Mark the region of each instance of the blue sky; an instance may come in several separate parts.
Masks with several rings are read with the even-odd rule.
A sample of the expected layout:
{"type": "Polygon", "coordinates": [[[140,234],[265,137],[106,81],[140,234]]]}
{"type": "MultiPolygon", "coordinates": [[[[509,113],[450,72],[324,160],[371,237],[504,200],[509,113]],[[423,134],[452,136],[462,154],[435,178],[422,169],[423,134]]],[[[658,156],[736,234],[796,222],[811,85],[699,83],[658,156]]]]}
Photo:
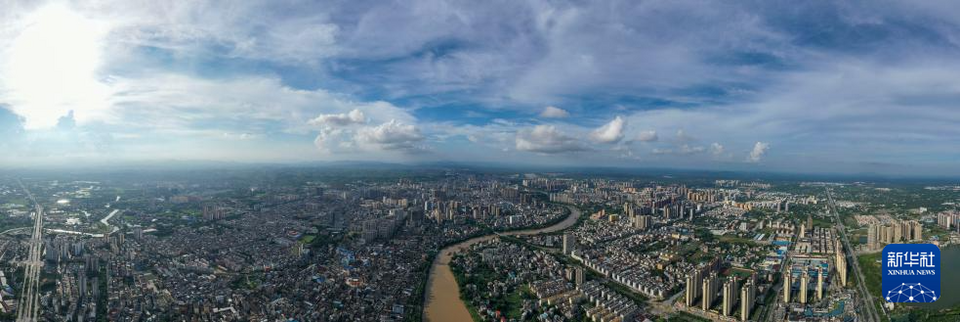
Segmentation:
{"type": "Polygon", "coordinates": [[[0,165],[13,166],[164,160],[205,160],[251,162],[287,162],[360,160],[398,162],[464,161],[560,166],[667,167],[725,170],[960,175],[960,6],[951,1],[859,1],[825,2],[765,1],[515,1],[112,1],[80,2],[4,1],[0,19],[0,140],[0,165]]]}

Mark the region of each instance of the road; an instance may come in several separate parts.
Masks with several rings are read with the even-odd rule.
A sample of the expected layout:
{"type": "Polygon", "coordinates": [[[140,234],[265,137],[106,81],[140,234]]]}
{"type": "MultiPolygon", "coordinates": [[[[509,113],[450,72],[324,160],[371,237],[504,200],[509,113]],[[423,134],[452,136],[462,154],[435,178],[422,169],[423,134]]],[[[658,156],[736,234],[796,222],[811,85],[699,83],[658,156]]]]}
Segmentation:
{"type": "MultiPolygon", "coordinates": [[[[675,307],[677,299],[685,294],[685,288],[682,288],[680,292],[674,294],[668,298],[661,301],[657,301],[652,299],[646,303],[649,305],[650,314],[651,313],[658,316],[668,316],[676,311],[675,307]]],[[[610,279],[610,280],[616,283],[614,280],[610,279]]]]}
{"type": "Polygon", "coordinates": [[[0,232],[0,235],[3,235],[11,233],[18,232],[22,230],[26,230],[34,228],[32,227],[20,227],[18,228],[14,228],[6,230],[7,231],[0,232]]]}
{"type": "Polygon", "coordinates": [[[44,209],[36,200],[32,194],[18,178],[19,184],[34,204],[35,208],[35,221],[31,237],[28,243],[29,253],[27,260],[25,262],[24,279],[16,321],[32,322],[38,321],[39,301],[39,288],[40,272],[42,265],[41,255],[42,247],[42,230],[44,209]]]}
{"type": "Polygon", "coordinates": [[[826,190],[828,201],[829,212],[835,216],[836,222],[836,227],[839,233],[845,251],[844,253],[848,263],[852,266],[854,274],[857,280],[857,284],[858,290],[861,295],[864,320],[868,322],[880,322],[881,320],[876,310],[872,296],[868,291],[858,263],[856,255],[847,238],[844,224],[837,211],[831,190],[827,186],[826,190]]]}
{"type": "MultiPolygon", "coordinates": [[[[785,310],[782,301],[783,288],[788,287],[784,282],[782,275],[783,274],[790,269],[791,257],[791,253],[789,250],[782,261],[781,270],[776,274],[781,274],[781,281],[772,287],[768,292],[774,292],[773,302],[769,303],[765,303],[764,310],[761,315],[762,320],[771,322],[783,320],[783,313],[785,310]]],[[[790,247],[796,244],[792,242],[790,247]]],[[[799,236],[796,240],[799,241],[799,236]]]]}

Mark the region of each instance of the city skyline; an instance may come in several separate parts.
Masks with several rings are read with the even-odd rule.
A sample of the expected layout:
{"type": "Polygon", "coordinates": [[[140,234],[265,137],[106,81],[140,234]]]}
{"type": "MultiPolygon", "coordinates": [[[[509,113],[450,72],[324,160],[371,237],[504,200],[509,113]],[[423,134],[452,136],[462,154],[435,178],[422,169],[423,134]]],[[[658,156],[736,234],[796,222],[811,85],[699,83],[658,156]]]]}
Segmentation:
{"type": "Polygon", "coordinates": [[[0,167],[97,165],[175,160],[281,164],[348,161],[418,164],[441,162],[568,167],[674,168],[722,171],[960,176],[960,140],[957,75],[960,21],[951,2],[850,2],[836,3],[645,1],[552,2],[544,1],[485,3],[426,1],[403,3],[367,2],[276,3],[262,0],[240,3],[127,1],[87,3],[5,1],[0,18],[0,155],[0,167]]]}
{"type": "Polygon", "coordinates": [[[959,185],[941,180],[872,182],[852,179],[804,177],[771,179],[730,174],[648,175],[506,171],[473,169],[353,168],[288,167],[227,168],[216,172],[200,167],[155,172],[114,168],[91,171],[22,171],[0,174],[0,313],[4,320],[43,321],[107,320],[111,321],[162,320],[242,321],[253,320],[341,321],[753,321],[943,321],[955,317],[960,300],[951,287],[960,277],[954,269],[960,259],[959,185]],[[912,262],[922,266],[915,269],[938,272],[921,280],[888,280],[891,264],[903,273],[913,268],[912,262]],[[890,247],[929,247],[936,255],[894,257],[890,247]]]}

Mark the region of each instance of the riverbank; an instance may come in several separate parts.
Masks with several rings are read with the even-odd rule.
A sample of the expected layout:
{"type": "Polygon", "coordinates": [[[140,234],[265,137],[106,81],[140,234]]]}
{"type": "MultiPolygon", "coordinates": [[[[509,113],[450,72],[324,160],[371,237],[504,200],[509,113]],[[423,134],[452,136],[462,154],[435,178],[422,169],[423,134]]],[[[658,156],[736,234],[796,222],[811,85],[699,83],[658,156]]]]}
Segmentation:
{"type": "Polygon", "coordinates": [[[576,224],[581,214],[580,210],[572,206],[567,206],[570,212],[564,220],[551,226],[545,227],[490,234],[470,239],[447,247],[440,250],[433,263],[427,283],[426,303],[424,309],[424,315],[425,321],[469,321],[473,320],[465,304],[460,298],[460,290],[449,264],[453,254],[463,250],[472,245],[495,238],[501,235],[512,236],[520,236],[554,232],[568,228],[576,224]]]}

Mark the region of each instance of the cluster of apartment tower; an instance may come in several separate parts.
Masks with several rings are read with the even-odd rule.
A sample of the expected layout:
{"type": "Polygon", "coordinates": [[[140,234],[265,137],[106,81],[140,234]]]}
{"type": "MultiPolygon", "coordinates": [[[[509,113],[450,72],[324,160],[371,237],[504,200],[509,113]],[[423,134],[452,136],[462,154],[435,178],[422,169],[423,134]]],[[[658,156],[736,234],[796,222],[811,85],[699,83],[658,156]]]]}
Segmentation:
{"type": "Polygon", "coordinates": [[[718,274],[719,268],[719,261],[715,260],[702,267],[695,268],[687,275],[685,299],[688,307],[699,307],[704,311],[709,311],[718,298],[718,292],[722,298],[720,314],[733,317],[735,313],[744,321],[748,320],[756,300],[757,287],[756,274],[752,274],[745,282],[741,288],[740,284],[741,280],[735,276],[728,277],[721,286],[721,279],[718,274]]]}
{"type": "Polygon", "coordinates": [[[955,211],[948,211],[942,212],[937,215],[937,219],[938,225],[942,228],[946,230],[956,230],[958,222],[960,222],[960,211],[953,210],[955,211]]]}
{"type": "Polygon", "coordinates": [[[885,225],[877,224],[870,224],[868,227],[868,245],[871,249],[876,248],[884,244],[891,244],[903,241],[918,241],[922,240],[922,225],[917,221],[913,221],[895,220],[893,223],[885,225]]]}
{"type": "MultiPolygon", "coordinates": [[[[793,272],[788,268],[784,269],[783,278],[783,303],[789,303],[793,299],[802,304],[807,304],[809,300],[809,296],[808,291],[811,277],[808,268],[803,268],[799,277],[798,292],[798,297],[792,299],[793,272]]],[[[840,285],[844,287],[847,285],[847,265],[842,246],[838,240],[836,246],[837,252],[835,253],[834,266],[840,285]]],[[[816,300],[819,301],[823,299],[824,295],[824,285],[826,272],[821,265],[816,268],[816,300]]]]}
{"type": "MultiPolygon", "coordinates": [[[[724,316],[735,318],[739,317],[740,321],[747,321],[754,306],[757,294],[757,285],[756,274],[752,274],[749,278],[742,279],[732,275],[724,279],[719,276],[719,260],[714,260],[708,264],[691,270],[686,277],[685,303],[687,307],[699,308],[705,312],[709,312],[716,301],[721,300],[721,306],[718,313],[724,316]],[[745,283],[740,286],[741,281],[745,283]]],[[[823,300],[825,293],[824,286],[827,270],[822,266],[816,266],[816,276],[811,276],[810,267],[804,267],[799,275],[798,294],[794,297],[793,287],[794,279],[793,273],[789,266],[785,266],[783,276],[783,303],[791,303],[792,300],[806,305],[810,299],[809,293],[811,279],[816,278],[815,297],[817,301],[823,300]]],[[[837,240],[834,264],[837,280],[842,287],[847,285],[847,262],[841,243],[837,240]]]]}

